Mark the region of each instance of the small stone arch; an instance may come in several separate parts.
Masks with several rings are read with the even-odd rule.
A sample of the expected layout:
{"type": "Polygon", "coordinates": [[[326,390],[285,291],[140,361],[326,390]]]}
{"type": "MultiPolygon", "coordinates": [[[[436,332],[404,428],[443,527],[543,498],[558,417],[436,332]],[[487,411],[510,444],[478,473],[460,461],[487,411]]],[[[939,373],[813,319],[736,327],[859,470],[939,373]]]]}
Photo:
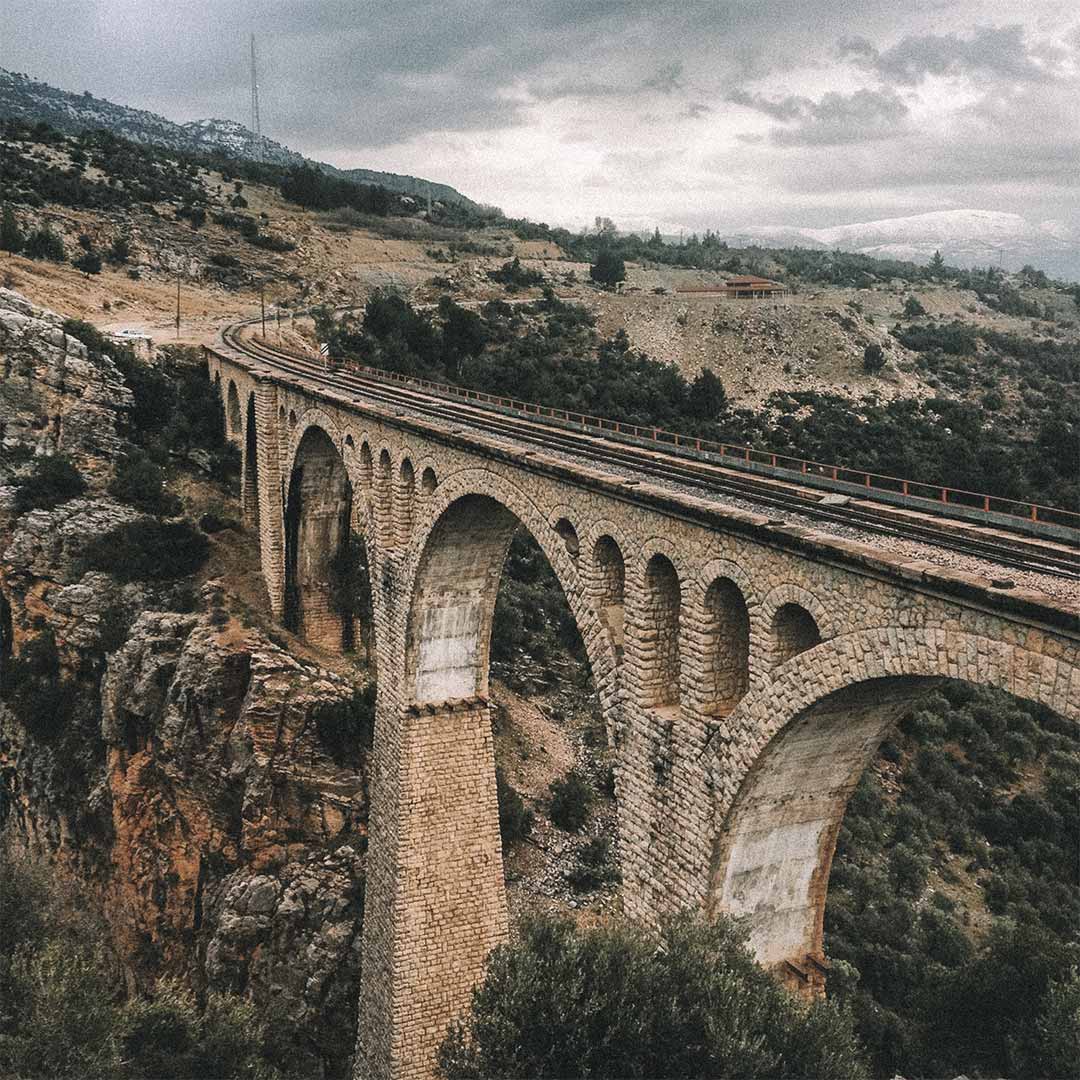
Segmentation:
{"type": "Polygon", "coordinates": [[[597,610],[620,659],[623,651],[626,584],[625,560],[619,545],[611,534],[605,533],[597,538],[593,546],[592,567],[592,589],[597,610]]]}
{"type": "Polygon", "coordinates": [[[701,680],[699,690],[701,710],[710,716],[723,717],[731,712],[750,688],[750,621],[747,603],[741,589],[729,576],[719,576],[714,579],[706,590],[702,604],[702,621],[699,628],[700,640],[701,680]]]}
{"type": "Polygon", "coordinates": [[[409,457],[403,457],[398,472],[398,486],[396,502],[396,531],[398,544],[407,544],[411,536],[413,524],[414,506],[416,495],[416,483],[415,470],[409,457]]]}
{"type": "Polygon", "coordinates": [[[392,458],[388,448],[384,447],[380,451],[375,468],[373,491],[374,512],[379,541],[384,545],[392,544],[394,539],[392,475],[393,471],[392,458]]]}
{"type": "Polygon", "coordinates": [[[638,598],[638,609],[635,625],[637,660],[637,681],[641,707],[657,711],[679,708],[681,697],[681,658],[680,619],[682,607],[682,589],[679,575],[672,560],[665,554],[657,551],[646,562],[638,598]]]}
{"type": "Polygon", "coordinates": [[[373,457],[370,443],[365,439],[361,444],[359,465],[361,486],[366,497],[371,499],[374,479],[374,468],[373,457]]]}
{"type": "MultiPolygon", "coordinates": [[[[814,592],[797,584],[789,582],[773,587],[761,598],[760,607],[757,612],[758,630],[763,633],[768,633],[777,610],[786,603],[795,604],[805,609],[813,618],[821,633],[823,641],[836,636],[837,631],[832,613],[814,592]]],[[[744,593],[750,601],[751,592],[744,588],[744,593]]]]}
{"type": "Polygon", "coordinates": [[[780,670],[773,684],[750,693],[725,721],[728,750],[713,748],[718,829],[712,849],[707,909],[747,917],[751,944],[760,962],[782,966],[785,960],[805,969],[805,959],[821,955],[825,897],[836,838],[849,797],[884,736],[917,698],[949,678],[991,686],[1047,707],[1072,720],[1080,721],[1080,681],[1072,664],[1022,647],[956,630],[876,628],[858,631],[829,640],[780,670]]]}
{"type": "Polygon", "coordinates": [[[437,474],[433,468],[429,465],[424,468],[421,477],[421,491],[424,496],[428,496],[434,493],[438,484],[437,474]]]}
{"type": "Polygon", "coordinates": [[[308,424],[297,446],[289,476],[285,514],[285,625],[313,645],[335,651],[351,648],[354,640],[352,609],[341,593],[346,586],[343,569],[348,561],[351,540],[352,488],[343,460],[331,436],[320,425],[308,424]]]}
{"type": "Polygon", "coordinates": [[[228,384],[226,398],[226,415],[228,426],[228,434],[233,437],[238,437],[241,433],[242,416],[239,395],[235,381],[230,379],[228,384]]]}
{"type": "Polygon", "coordinates": [[[561,539],[568,553],[572,558],[576,558],[580,552],[580,543],[577,531],[570,519],[566,515],[558,518],[553,527],[555,532],[561,539]]]}
{"type": "Polygon", "coordinates": [[[789,602],[781,605],[774,613],[771,624],[771,636],[775,666],[781,666],[801,653],[805,652],[821,643],[822,636],[816,620],[810,612],[800,604],[789,602]]]}

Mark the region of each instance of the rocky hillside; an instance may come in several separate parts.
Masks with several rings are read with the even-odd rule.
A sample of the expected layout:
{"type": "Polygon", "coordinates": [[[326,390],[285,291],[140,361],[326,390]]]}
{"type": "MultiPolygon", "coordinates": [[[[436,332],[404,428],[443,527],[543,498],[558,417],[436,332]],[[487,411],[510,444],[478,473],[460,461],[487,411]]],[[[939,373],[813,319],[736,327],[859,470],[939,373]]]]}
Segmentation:
{"type": "Polygon", "coordinates": [[[137,143],[151,145],[197,157],[224,155],[287,168],[310,164],[328,172],[363,184],[380,185],[391,191],[472,205],[470,200],[450,186],[406,175],[365,169],[340,170],[330,165],[313,161],[265,136],[258,137],[248,128],[233,120],[203,119],[178,124],[154,113],[121,105],[94,96],[86,90],[82,95],[59,89],[27,76],[0,69],[0,118],[11,117],[35,123],[43,121],[60,131],[77,135],[85,130],[104,129],[137,143]]]}
{"type": "MultiPolygon", "coordinates": [[[[230,527],[214,535],[205,567],[193,578],[170,574],[167,553],[147,576],[96,569],[101,550],[155,521],[109,482],[133,448],[132,395],[112,362],[67,333],[59,316],[0,290],[0,351],[5,365],[0,397],[0,822],[6,849],[41,856],[78,877],[107,919],[112,946],[132,985],[150,987],[162,976],[177,975],[194,986],[238,992],[279,1013],[309,1054],[335,1075],[344,1072],[354,1039],[367,808],[365,755],[361,741],[344,737],[364,715],[355,676],[327,671],[302,652],[294,656],[247,615],[244,603],[218,577],[235,582],[253,557],[248,540],[230,527]],[[43,455],[76,463],[86,495],[28,509],[19,503],[43,455]]],[[[176,477],[188,513],[196,515],[209,499],[229,506],[228,491],[182,468],[176,477]]]]}

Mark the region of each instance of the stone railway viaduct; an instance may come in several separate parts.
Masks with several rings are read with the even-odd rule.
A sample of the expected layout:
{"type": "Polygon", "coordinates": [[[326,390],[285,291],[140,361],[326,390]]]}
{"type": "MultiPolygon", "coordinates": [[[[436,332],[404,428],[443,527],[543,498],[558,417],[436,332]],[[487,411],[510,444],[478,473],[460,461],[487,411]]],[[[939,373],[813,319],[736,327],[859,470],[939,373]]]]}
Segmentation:
{"type": "Polygon", "coordinates": [[[242,500],[246,522],[259,533],[263,571],[273,611],[314,644],[340,651],[359,630],[335,606],[335,562],[352,532],[366,542],[372,587],[374,649],[378,675],[357,1075],[372,1078],[428,1077],[447,1022],[465,1008],[489,950],[508,935],[487,692],[489,641],[495,599],[508,543],[518,528],[531,533],[554,568],[585,643],[615,759],[624,906],[645,922],[684,907],[748,916],[758,959],[808,989],[823,986],[822,919],[831,859],[847,799],[887,731],[916,697],[948,678],[993,686],[1080,720],[1080,633],[1075,609],[1034,592],[992,589],[986,581],[618,475],[387,407],[345,391],[327,391],[234,352],[208,350],[209,369],[224,398],[228,434],[242,449],[242,500]]]}

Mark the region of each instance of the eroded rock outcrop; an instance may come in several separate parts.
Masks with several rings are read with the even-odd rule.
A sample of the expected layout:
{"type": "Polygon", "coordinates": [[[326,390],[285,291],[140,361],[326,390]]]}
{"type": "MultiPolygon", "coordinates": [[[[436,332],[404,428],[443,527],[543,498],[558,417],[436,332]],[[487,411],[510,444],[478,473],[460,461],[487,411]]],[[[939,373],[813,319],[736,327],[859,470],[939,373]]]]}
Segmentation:
{"type": "Polygon", "coordinates": [[[92,477],[104,471],[120,450],[122,416],[134,401],[116,366],[106,357],[91,359],[84,344],[64,332],[61,316],[34,305],[14,291],[0,288],[0,452],[10,453],[20,448],[42,455],[61,451],[71,456],[82,472],[92,477]]]}
{"type": "Polygon", "coordinates": [[[88,545],[143,514],[101,494],[119,453],[130,396],[113,364],[89,359],[82,345],[63,333],[60,318],[0,289],[0,574],[0,842],[62,865],[100,905],[131,986],[150,987],[160,976],[179,976],[197,989],[227,989],[244,994],[300,1032],[315,1069],[344,1076],[355,1039],[367,805],[365,752],[355,731],[355,688],[347,679],[295,658],[260,631],[231,617],[224,589],[216,583],[122,582],[84,565],[88,545]],[[12,482],[30,454],[69,453],[89,481],[89,493],[49,509],[15,514],[12,482]],[[32,676],[60,692],[54,710],[39,708],[32,693],[12,694],[4,676],[44,641],[54,673],[32,676]]]}
{"type": "Polygon", "coordinates": [[[203,616],[148,612],[137,621],[126,644],[111,657],[102,685],[102,727],[114,834],[109,894],[113,923],[128,955],[141,957],[147,973],[190,973],[211,987],[245,992],[307,1029],[325,1057],[351,1051],[358,971],[367,796],[361,747],[345,765],[334,762],[323,748],[319,728],[353,693],[341,678],[299,662],[258,634],[222,617],[220,610],[203,616]]]}

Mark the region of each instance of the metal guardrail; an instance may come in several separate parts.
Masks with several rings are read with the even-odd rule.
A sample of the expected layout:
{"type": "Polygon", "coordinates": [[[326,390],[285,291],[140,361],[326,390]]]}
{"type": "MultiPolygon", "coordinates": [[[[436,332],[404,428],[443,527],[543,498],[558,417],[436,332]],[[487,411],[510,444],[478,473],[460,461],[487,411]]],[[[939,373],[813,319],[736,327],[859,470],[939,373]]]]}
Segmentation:
{"type": "Polygon", "coordinates": [[[725,443],[669,431],[660,427],[631,424],[409,376],[349,361],[348,368],[388,382],[406,385],[441,396],[488,405],[530,417],[547,418],[566,423],[585,432],[619,436],[702,455],[735,468],[758,472],[761,466],[805,478],[809,483],[816,479],[829,481],[851,494],[892,496],[932,504],[935,510],[973,511],[990,519],[1003,518],[1055,526],[1080,533],[1080,513],[1049,506],[824,463],[742,445],[725,443]]]}
{"type": "MultiPolygon", "coordinates": [[[[327,368],[330,372],[344,367],[386,382],[405,385],[441,396],[486,405],[527,417],[548,419],[575,429],[646,446],[652,445],[759,475],[775,474],[780,479],[801,481],[807,485],[927,511],[1012,528],[1035,535],[1050,536],[1072,543],[1080,542],[1080,513],[1058,508],[820,462],[737,444],[723,443],[647,425],[638,425],[492,394],[381,369],[355,361],[331,360],[327,368]]],[[[295,356],[308,362],[319,362],[316,358],[295,356]]]]}

